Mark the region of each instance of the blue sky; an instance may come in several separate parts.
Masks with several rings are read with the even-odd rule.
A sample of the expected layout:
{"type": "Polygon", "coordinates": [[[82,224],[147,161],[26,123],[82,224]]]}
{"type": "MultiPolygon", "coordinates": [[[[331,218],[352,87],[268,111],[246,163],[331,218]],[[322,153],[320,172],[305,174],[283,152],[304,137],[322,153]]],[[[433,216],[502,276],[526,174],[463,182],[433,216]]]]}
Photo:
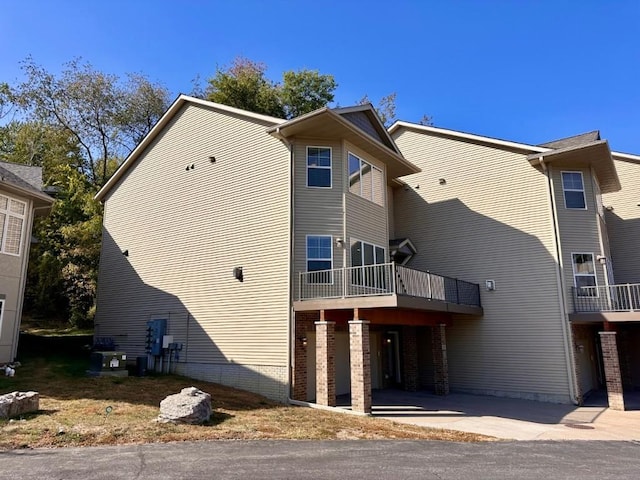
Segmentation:
{"type": "Polygon", "coordinates": [[[268,76],[278,80],[284,70],[307,68],[334,75],[339,85],[335,97],[342,107],[354,103],[366,93],[374,102],[387,93],[397,92],[398,118],[418,122],[425,113],[432,116],[436,126],[529,143],[538,143],[599,128],[613,150],[640,154],[640,1],[567,1],[407,1],[304,1],[255,0],[217,1],[119,0],[97,1],[4,0],[0,17],[0,81],[13,83],[21,77],[19,62],[28,55],[51,71],[59,71],[64,62],[79,56],[108,73],[141,72],[166,85],[173,94],[190,92],[194,76],[211,77],[217,65],[227,66],[238,54],[269,65],[268,76]]]}

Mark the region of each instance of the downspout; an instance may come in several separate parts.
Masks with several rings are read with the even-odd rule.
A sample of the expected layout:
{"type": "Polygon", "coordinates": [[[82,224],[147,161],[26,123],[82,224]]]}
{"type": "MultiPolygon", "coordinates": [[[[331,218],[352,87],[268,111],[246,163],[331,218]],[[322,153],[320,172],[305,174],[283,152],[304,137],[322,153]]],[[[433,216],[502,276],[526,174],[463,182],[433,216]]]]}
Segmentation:
{"type": "Polygon", "coordinates": [[[564,277],[563,274],[563,260],[561,246],[559,236],[559,226],[557,212],[557,205],[554,193],[550,170],[544,162],[544,158],[540,155],[539,159],[540,165],[544,173],[547,178],[547,182],[553,223],[553,238],[555,250],[558,260],[556,274],[558,293],[560,300],[559,304],[561,312],[562,321],[561,324],[565,349],[565,364],[567,372],[571,401],[577,406],[581,403],[577,395],[577,380],[574,367],[575,363],[574,351],[568,326],[568,316],[566,302],[564,277]]]}
{"type": "Polygon", "coordinates": [[[293,349],[295,345],[295,313],[293,307],[295,284],[294,245],[295,243],[294,230],[294,163],[295,159],[293,143],[287,140],[282,134],[278,126],[274,135],[289,149],[289,247],[288,252],[289,260],[289,313],[288,324],[287,347],[287,402],[291,403],[293,400],[291,397],[293,357],[294,353],[293,349]]]}

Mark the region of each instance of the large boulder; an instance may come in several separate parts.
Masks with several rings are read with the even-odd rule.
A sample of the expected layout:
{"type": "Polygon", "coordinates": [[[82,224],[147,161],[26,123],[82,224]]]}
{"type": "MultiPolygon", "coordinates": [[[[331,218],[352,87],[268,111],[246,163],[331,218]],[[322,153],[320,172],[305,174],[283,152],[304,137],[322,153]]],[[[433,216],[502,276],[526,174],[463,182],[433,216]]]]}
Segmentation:
{"type": "Polygon", "coordinates": [[[160,414],[157,421],[164,423],[177,423],[200,424],[208,421],[211,415],[211,396],[208,394],[194,387],[183,388],[179,394],[170,395],[160,402],[160,414]]]}
{"type": "Polygon", "coordinates": [[[39,393],[34,391],[22,392],[17,391],[4,395],[0,395],[0,418],[6,419],[18,416],[27,413],[35,412],[39,410],[39,393]]]}

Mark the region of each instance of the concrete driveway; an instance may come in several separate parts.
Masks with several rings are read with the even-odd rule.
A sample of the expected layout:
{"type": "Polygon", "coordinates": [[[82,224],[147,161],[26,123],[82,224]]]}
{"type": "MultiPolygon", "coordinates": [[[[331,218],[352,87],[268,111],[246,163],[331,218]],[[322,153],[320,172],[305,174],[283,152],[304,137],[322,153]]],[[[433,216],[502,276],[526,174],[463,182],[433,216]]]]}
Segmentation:
{"type": "Polygon", "coordinates": [[[463,394],[453,394],[441,396],[420,392],[412,393],[393,390],[380,390],[373,393],[373,416],[404,423],[483,434],[505,439],[526,440],[640,440],[640,391],[626,396],[628,410],[623,412],[607,409],[605,395],[597,391],[583,407],[506,398],[463,394]]]}

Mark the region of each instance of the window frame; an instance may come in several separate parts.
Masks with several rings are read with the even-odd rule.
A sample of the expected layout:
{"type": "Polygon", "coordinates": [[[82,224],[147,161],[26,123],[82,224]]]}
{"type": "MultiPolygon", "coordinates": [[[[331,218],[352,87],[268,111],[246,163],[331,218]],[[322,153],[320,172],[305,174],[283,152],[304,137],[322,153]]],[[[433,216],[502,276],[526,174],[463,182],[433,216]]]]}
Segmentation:
{"type": "Polygon", "coordinates": [[[576,290],[576,296],[580,297],[589,298],[595,298],[599,297],[599,293],[596,262],[596,255],[592,252],[571,252],[572,267],[573,279],[573,283],[576,290]],[[579,255],[587,255],[591,256],[591,262],[593,266],[593,274],[589,274],[581,273],[576,272],[576,264],[575,257],[579,255]],[[580,294],[582,288],[578,286],[577,277],[593,277],[594,281],[594,286],[588,286],[593,288],[595,294],[591,295],[587,294],[580,294]]]}
{"type": "Polygon", "coordinates": [[[372,285],[367,284],[372,278],[365,279],[362,274],[358,269],[359,267],[376,266],[382,266],[387,264],[387,257],[388,253],[387,248],[352,237],[349,244],[349,252],[351,272],[350,277],[350,282],[351,286],[363,287],[386,290],[387,286],[384,267],[377,270],[378,274],[373,276],[374,284],[372,285]],[[374,264],[365,264],[365,244],[372,247],[374,264]],[[361,243],[360,265],[354,265],[353,247],[358,243],[361,243]],[[378,262],[377,253],[378,249],[382,250],[382,261],[378,262]]]}
{"type": "Polygon", "coordinates": [[[5,307],[5,298],[0,298],[0,334],[1,334],[3,326],[3,319],[5,307]]]}
{"type": "Polygon", "coordinates": [[[327,146],[313,145],[306,145],[306,154],[305,158],[306,164],[306,188],[333,189],[333,154],[332,147],[327,146]],[[309,149],[325,149],[329,151],[329,166],[313,166],[309,165],[309,149]],[[318,169],[329,170],[329,186],[323,186],[309,185],[309,173],[310,169],[318,169]]]}
{"type": "Polygon", "coordinates": [[[375,204],[384,208],[386,204],[386,196],[385,198],[386,191],[384,179],[384,170],[380,168],[356,154],[350,151],[347,151],[347,159],[346,163],[347,167],[348,189],[349,193],[356,195],[375,204]],[[359,163],[358,175],[360,180],[360,192],[358,193],[351,191],[351,177],[352,177],[350,164],[351,156],[357,159],[359,163]],[[364,183],[362,179],[363,163],[369,166],[371,170],[371,199],[364,195],[363,188],[364,183]],[[374,170],[379,172],[381,181],[380,190],[380,202],[376,202],[375,187],[374,179],[375,180],[374,170]]]}
{"type": "Polygon", "coordinates": [[[25,232],[25,229],[27,217],[27,202],[18,199],[10,196],[4,193],[0,193],[0,197],[5,197],[7,200],[7,209],[0,209],[0,213],[4,214],[5,218],[0,226],[0,253],[17,257],[21,256],[25,232]],[[17,218],[22,221],[19,238],[18,247],[18,252],[16,253],[6,251],[7,235],[9,220],[12,217],[17,218]],[[22,205],[24,213],[20,214],[11,211],[11,203],[12,201],[22,205]]]}
{"type": "Polygon", "coordinates": [[[561,182],[562,186],[565,209],[576,210],[588,210],[585,185],[583,172],[578,170],[572,171],[567,170],[563,170],[561,173],[561,182]],[[564,174],[579,174],[581,179],[582,189],[566,188],[564,181],[564,174]],[[567,192],[581,192],[583,201],[584,207],[571,207],[567,205],[567,192]]]}
{"type": "MultiPolygon", "coordinates": [[[[334,269],[334,263],[333,258],[334,254],[333,247],[333,235],[325,235],[309,234],[305,236],[305,268],[306,273],[313,272],[317,272],[334,269]],[[309,258],[309,238],[320,238],[329,239],[329,245],[331,252],[330,257],[314,258],[309,258]],[[309,270],[309,261],[330,261],[330,269],[314,270],[309,270]]],[[[316,285],[333,285],[334,281],[333,276],[333,271],[328,275],[330,282],[311,281],[309,276],[307,274],[307,282],[316,285]]]]}

